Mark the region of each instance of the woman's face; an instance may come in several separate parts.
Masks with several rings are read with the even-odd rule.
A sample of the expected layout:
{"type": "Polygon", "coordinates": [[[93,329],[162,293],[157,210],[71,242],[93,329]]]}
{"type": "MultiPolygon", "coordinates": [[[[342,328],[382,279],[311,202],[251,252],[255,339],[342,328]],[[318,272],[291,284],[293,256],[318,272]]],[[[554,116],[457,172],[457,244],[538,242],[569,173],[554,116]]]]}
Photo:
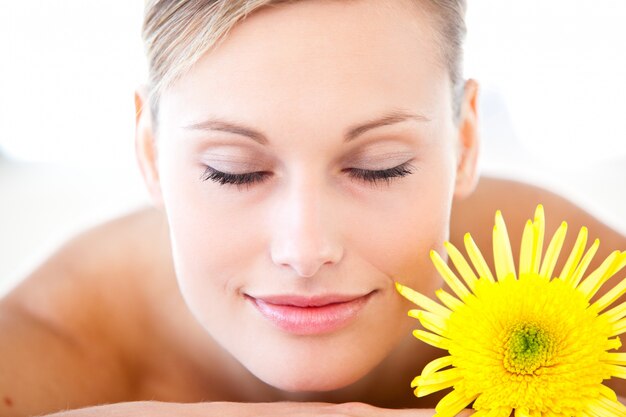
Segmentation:
{"type": "Polygon", "coordinates": [[[394,290],[394,279],[429,294],[441,285],[428,256],[429,249],[439,250],[447,237],[451,202],[455,189],[459,130],[453,123],[450,83],[435,46],[433,32],[424,14],[411,3],[371,1],[349,2],[306,1],[258,11],[236,26],[222,45],[206,54],[186,75],[164,93],[160,102],[156,171],[170,229],[175,267],[181,292],[190,310],[211,336],[260,379],[279,388],[292,391],[332,390],[355,382],[382,361],[415,323],[405,315],[409,305],[394,290]]]}

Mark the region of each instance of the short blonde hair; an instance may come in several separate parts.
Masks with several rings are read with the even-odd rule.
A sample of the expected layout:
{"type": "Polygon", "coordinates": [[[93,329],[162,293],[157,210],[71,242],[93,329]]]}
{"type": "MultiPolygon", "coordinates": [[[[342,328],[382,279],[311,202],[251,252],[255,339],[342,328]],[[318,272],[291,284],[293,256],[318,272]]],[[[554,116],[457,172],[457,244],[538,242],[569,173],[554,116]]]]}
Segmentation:
{"type": "MultiPolygon", "coordinates": [[[[154,118],[157,114],[159,97],[164,89],[171,85],[197,62],[201,56],[224,40],[227,34],[234,25],[252,12],[264,6],[272,6],[306,0],[146,0],[142,35],[149,68],[149,100],[154,118]]],[[[430,14],[437,29],[436,37],[444,64],[449,73],[451,81],[455,120],[458,116],[463,87],[462,78],[462,50],[466,31],[465,20],[466,0],[410,0],[425,8],[430,14]]]]}

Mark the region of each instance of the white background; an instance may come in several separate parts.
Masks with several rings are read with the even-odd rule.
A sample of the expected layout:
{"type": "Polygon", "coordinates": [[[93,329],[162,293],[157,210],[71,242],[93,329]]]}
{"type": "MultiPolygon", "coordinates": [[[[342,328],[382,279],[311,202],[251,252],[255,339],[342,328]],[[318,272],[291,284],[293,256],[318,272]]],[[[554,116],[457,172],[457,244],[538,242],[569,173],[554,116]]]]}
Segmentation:
{"type": "MultiPolygon", "coordinates": [[[[0,151],[5,156],[0,161],[0,295],[67,237],[89,225],[149,202],[135,163],[133,144],[134,126],[133,89],[145,79],[145,66],[140,36],[143,2],[138,0],[67,0],[43,1],[0,1],[0,151]]],[[[568,197],[626,234],[626,0],[525,0],[469,0],[465,75],[481,82],[481,127],[484,145],[481,163],[483,172],[516,178],[543,185],[568,197]]]]}

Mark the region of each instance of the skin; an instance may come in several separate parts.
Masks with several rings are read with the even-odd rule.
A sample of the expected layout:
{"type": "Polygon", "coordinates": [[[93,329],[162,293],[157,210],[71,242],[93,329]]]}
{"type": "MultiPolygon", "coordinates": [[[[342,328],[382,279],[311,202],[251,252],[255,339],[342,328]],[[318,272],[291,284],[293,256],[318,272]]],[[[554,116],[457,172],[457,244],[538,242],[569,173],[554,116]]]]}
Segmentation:
{"type": "MultiPolygon", "coordinates": [[[[107,222],[80,234],[61,247],[0,301],[0,416],[23,416],[44,414],[60,410],[88,407],[68,414],[74,416],[140,414],[147,411],[152,415],[193,415],[210,412],[220,415],[320,415],[328,411],[340,415],[402,415],[387,409],[411,407],[411,416],[431,416],[436,398],[415,399],[407,385],[418,370],[407,364],[402,375],[388,375],[373,392],[345,389],[319,393],[312,398],[301,400],[358,404],[363,410],[361,414],[310,402],[257,404],[293,399],[292,394],[261,384],[245,384],[246,370],[223,355],[191,315],[178,289],[172,263],[166,218],[160,210],[147,208],[107,222]],[[224,378],[224,373],[239,373],[239,379],[224,378]],[[108,403],[112,405],[93,408],[88,406],[108,403]],[[376,406],[375,414],[365,404],[376,406]]],[[[470,230],[480,248],[488,248],[492,241],[485,231],[492,227],[494,210],[502,209],[505,214],[514,251],[518,252],[522,224],[534,210],[534,202],[543,201],[547,214],[547,234],[554,233],[560,219],[567,219],[572,231],[584,225],[602,242],[590,268],[596,268],[614,248],[626,248],[626,238],[561,197],[542,189],[514,181],[482,177],[474,193],[466,199],[454,201],[450,235],[452,243],[460,247],[463,233],[470,230]]],[[[410,357],[428,353],[427,346],[413,339],[410,357]]],[[[622,379],[605,382],[623,396],[626,392],[622,379]]],[[[572,248],[576,233],[569,233],[563,248],[572,248]]],[[[482,250],[488,262],[492,262],[490,251],[482,250]]],[[[556,269],[562,268],[563,258],[556,269]]]]}
{"type": "MultiPolygon", "coordinates": [[[[383,10],[373,2],[347,3],[301,3],[288,8],[263,10],[232,32],[226,43],[204,56],[186,76],[162,94],[158,118],[158,135],[144,146],[157,142],[158,160],[139,158],[156,183],[155,202],[165,210],[170,230],[174,262],[182,295],[197,321],[257,378],[286,391],[330,391],[356,382],[386,357],[397,366],[403,364],[397,358],[414,322],[404,314],[410,305],[398,297],[393,284],[396,278],[429,295],[441,284],[428,258],[414,255],[440,249],[447,234],[452,199],[457,183],[457,169],[474,173],[476,138],[470,126],[474,121],[475,84],[468,84],[463,126],[468,132],[461,132],[453,123],[448,74],[439,67],[434,40],[425,15],[401,3],[383,10]],[[325,337],[296,337],[276,328],[258,313],[245,296],[341,294],[360,295],[374,293],[353,325],[325,337]],[[198,180],[207,165],[226,173],[271,172],[264,182],[241,188],[198,180]],[[419,120],[408,120],[373,129],[344,144],[344,130],[380,117],[396,108],[421,115],[419,120]],[[264,132],[269,143],[262,145],[240,135],[195,127],[210,117],[232,120],[264,132]],[[348,169],[379,170],[393,168],[410,161],[416,171],[405,178],[375,184],[349,176],[348,169]],[[463,161],[457,160],[457,147],[463,147],[463,161]],[[366,66],[356,57],[368,57],[366,66]]],[[[457,184],[465,190],[473,179],[469,174],[457,184]]]]}
{"type": "Polygon", "coordinates": [[[71,416],[132,414],[231,415],[430,415],[441,394],[415,399],[408,385],[417,372],[441,352],[416,341],[410,334],[416,323],[405,312],[414,306],[394,292],[394,279],[431,296],[442,284],[427,255],[432,248],[440,253],[447,238],[459,247],[463,232],[471,231],[480,247],[487,248],[496,207],[504,211],[516,254],[522,226],[540,200],[547,210],[549,234],[558,226],[549,219],[567,219],[573,229],[585,224],[606,242],[594,260],[593,267],[613,249],[626,247],[626,239],[555,194],[527,185],[489,178],[477,180],[477,84],[471,80],[466,84],[460,123],[454,124],[448,75],[439,60],[427,14],[400,1],[382,11],[374,1],[344,2],[311,1],[257,12],[233,30],[224,44],[209,53],[161,97],[158,118],[150,114],[140,91],[137,95],[137,157],[155,206],[97,226],[68,242],[0,302],[0,415],[31,415],[108,403],[113,405],[58,414],[71,416]],[[342,329],[325,335],[297,336],[279,330],[261,316],[245,297],[273,294],[369,294],[373,295],[357,319],[342,329]],[[264,146],[240,135],[187,127],[203,122],[210,115],[236,121],[264,132],[268,142],[264,146]],[[408,120],[373,129],[345,144],[344,131],[398,107],[422,115],[421,120],[408,120]],[[207,165],[230,173],[269,172],[265,181],[240,188],[200,179],[207,165]],[[351,169],[381,170],[409,161],[415,167],[411,174],[374,185],[350,176],[351,169]]]}

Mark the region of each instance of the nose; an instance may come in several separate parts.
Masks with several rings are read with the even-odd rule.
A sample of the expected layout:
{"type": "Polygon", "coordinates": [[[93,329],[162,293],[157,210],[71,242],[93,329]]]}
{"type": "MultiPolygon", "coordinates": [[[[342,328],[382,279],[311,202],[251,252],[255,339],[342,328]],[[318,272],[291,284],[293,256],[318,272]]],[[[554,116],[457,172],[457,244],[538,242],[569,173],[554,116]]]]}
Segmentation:
{"type": "Polygon", "coordinates": [[[343,257],[343,248],[338,239],[338,229],[334,226],[338,224],[337,214],[332,212],[332,202],[327,198],[322,190],[310,183],[301,182],[292,184],[277,202],[277,208],[274,212],[274,223],[272,227],[271,258],[276,265],[293,269],[301,277],[310,277],[315,275],[323,265],[337,263],[343,257]]]}

